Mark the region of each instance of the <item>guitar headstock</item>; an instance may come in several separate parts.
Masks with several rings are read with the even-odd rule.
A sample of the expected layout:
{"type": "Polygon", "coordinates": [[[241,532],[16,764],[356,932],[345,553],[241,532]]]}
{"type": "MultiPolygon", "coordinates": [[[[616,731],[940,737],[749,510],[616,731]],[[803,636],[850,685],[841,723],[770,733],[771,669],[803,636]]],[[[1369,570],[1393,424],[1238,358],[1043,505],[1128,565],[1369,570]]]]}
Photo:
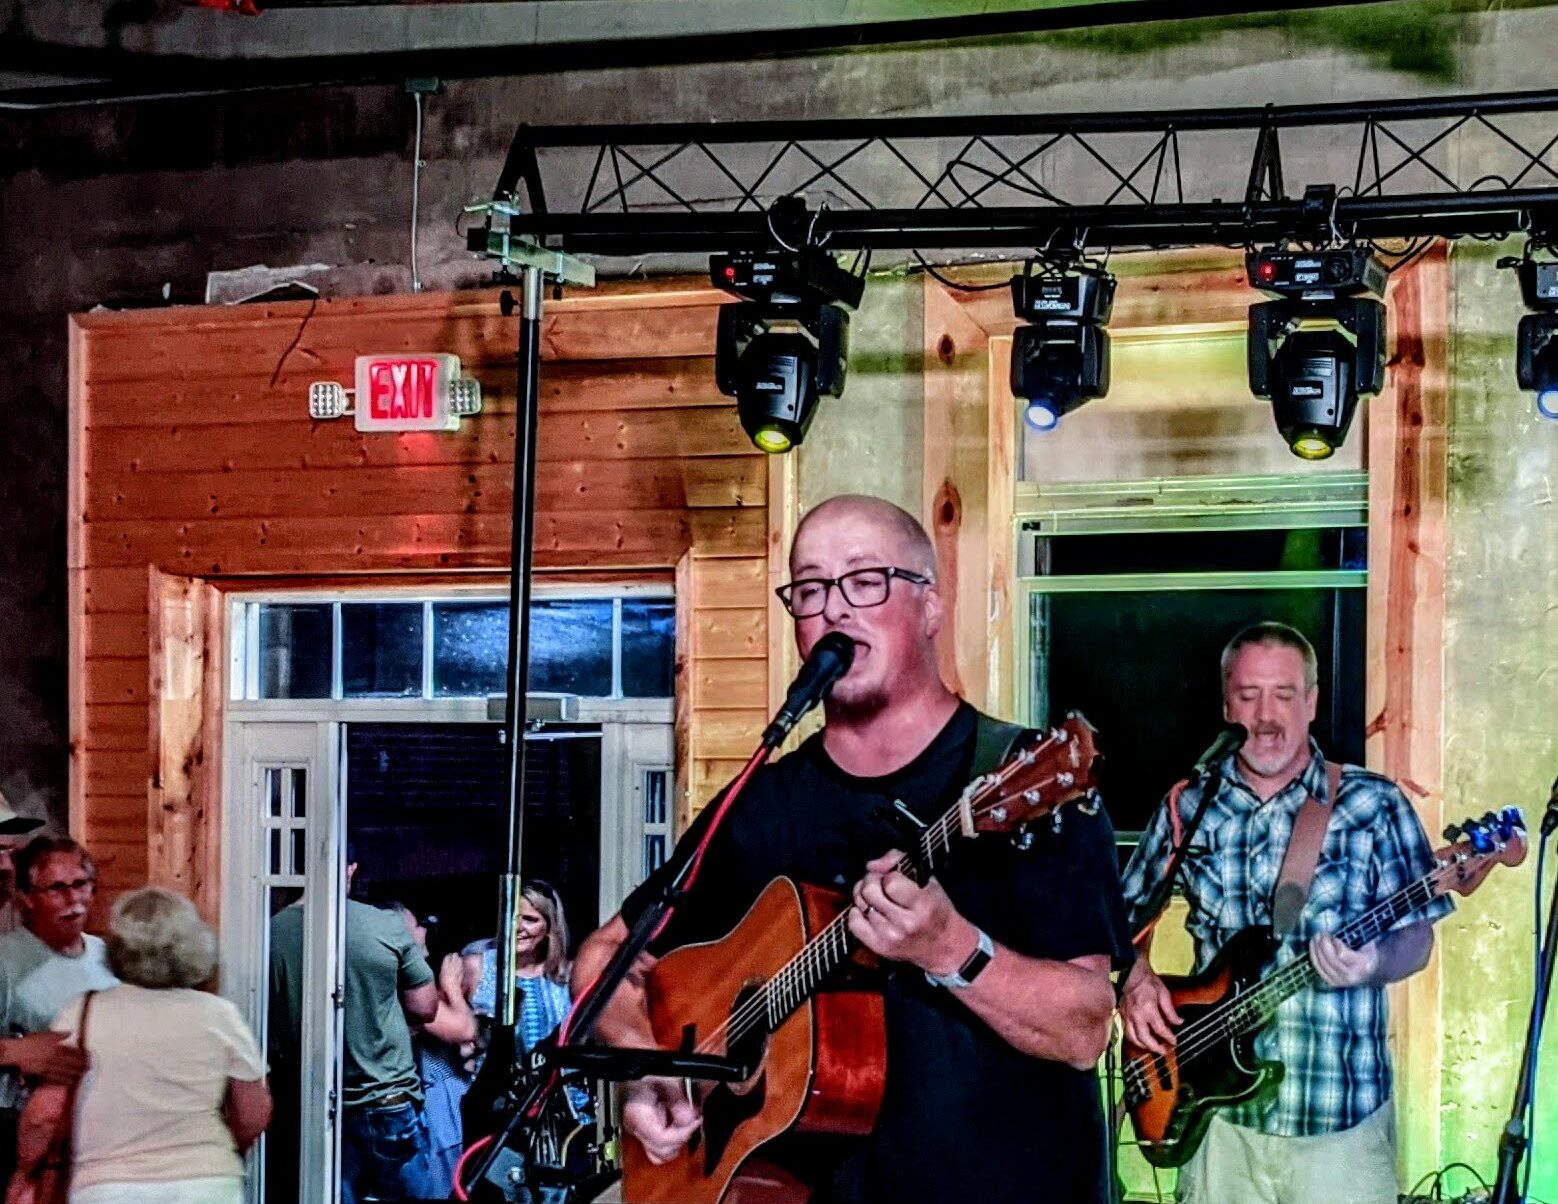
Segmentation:
{"type": "Polygon", "coordinates": [[[1451,892],[1465,896],[1477,889],[1495,865],[1515,866],[1523,861],[1527,852],[1526,829],[1519,808],[1509,807],[1498,813],[1489,812],[1479,819],[1469,819],[1458,825],[1452,825],[1445,830],[1445,838],[1453,843],[1435,852],[1437,868],[1431,876],[1435,896],[1451,892]]]}
{"type": "Polygon", "coordinates": [[[1093,727],[1080,714],[1072,713],[1064,722],[1019,748],[1001,767],[971,783],[961,804],[976,833],[1010,833],[1021,838],[1036,821],[1050,815],[1058,823],[1060,807],[1080,801],[1084,809],[1097,811],[1096,770],[1098,755],[1093,727]]]}

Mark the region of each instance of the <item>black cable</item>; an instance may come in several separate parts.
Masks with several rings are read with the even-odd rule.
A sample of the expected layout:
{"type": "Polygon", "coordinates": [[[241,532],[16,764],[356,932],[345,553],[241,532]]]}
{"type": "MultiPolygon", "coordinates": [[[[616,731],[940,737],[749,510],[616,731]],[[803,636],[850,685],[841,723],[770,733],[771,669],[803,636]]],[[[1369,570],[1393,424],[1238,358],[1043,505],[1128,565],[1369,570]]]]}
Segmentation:
{"type": "MultiPolygon", "coordinates": [[[[1539,992],[1543,989],[1541,970],[1543,954],[1543,907],[1545,864],[1548,837],[1539,835],[1534,896],[1534,989],[1539,992]]],[[[1538,1060],[1533,1056],[1529,1073],[1529,1087],[1527,1093],[1527,1114],[1525,1121],[1527,1140],[1524,1151],[1525,1165],[1522,1177],[1521,1197],[1528,1200],[1529,1180],[1534,1158],[1536,1088],[1538,1075],[1538,1060]]],[[[1533,1050],[1539,1050],[1544,1025],[1543,1006],[1534,1016],[1530,1040],[1533,1050]]]]}
{"type": "Polygon", "coordinates": [[[310,320],[314,314],[319,300],[319,292],[314,289],[314,295],[311,300],[309,308],[300,324],[294,337],[282,354],[277,362],[269,381],[269,387],[275,387],[287,359],[293,350],[297,347],[310,320]]]}
{"type": "Polygon", "coordinates": [[[917,251],[911,252],[923,269],[930,277],[947,288],[960,291],[974,292],[1004,290],[1010,287],[1008,282],[992,284],[974,284],[957,282],[943,275],[917,251]]]}

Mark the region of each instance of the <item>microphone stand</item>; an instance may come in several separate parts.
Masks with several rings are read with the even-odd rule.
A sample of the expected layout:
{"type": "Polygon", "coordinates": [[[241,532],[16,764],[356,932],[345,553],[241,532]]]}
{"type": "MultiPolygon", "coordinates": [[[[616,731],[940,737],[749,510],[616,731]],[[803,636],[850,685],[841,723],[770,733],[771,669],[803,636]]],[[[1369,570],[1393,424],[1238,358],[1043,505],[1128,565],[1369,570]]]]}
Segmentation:
{"type": "Polygon", "coordinates": [[[1163,876],[1153,890],[1143,914],[1153,917],[1159,916],[1171,897],[1173,885],[1192,839],[1202,822],[1215,793],[1204,788],[1216,766],[1228,752],[1236,751],[1247,737],[1241,725],[1229,725],[1214,741],[1194,767],[1185,788],[1200,790],[1200,800],[1188,826],[1184,830],[1163,876]]]}
{"type": "MultiPolygon", "coordinates": [[[[1490,1204],[1520,1204],[1524,1197],[1516,1179],[1529,1145],[1525,1121],[1531,1105],[1540,1041],[1555,962],[1558,958],[1558,880],[1555,880],[1553,897],[1550,901],[1546,928],[1539,951],[1532,1005],[1510,1118],[1500,1137],[1498,1172],[1490,1204]]],[[[1544,847],[1558,825],[1558,781],[1555,781],[1540,829],[1539,840],[1544,847]]],[[[1539,881],[1536,887],[1539,893],[1543,884],[1539,881]]],[[[1539,854],[1538,865],[1544,860],[1539,854]]]]}
{"type": "MultiPolygon", "coordinates": [[[[466,1180],[476,1192],[484,1182],[497,1189],[508,1202],[532,1199],[527,1183],[532,1173],[524,1159],[507,1152],[509,1142],[526,1122],[538,1116],[549,1095],[561,1088],[565,1071],[587,1071],[591,1077],[620,1081],[655,1076],[739,1082],[751,1077],[756,1068],[727,1057],[682,1051],[571,1044],[574,1035],[586,1040],[635,962],[660,932],[686,894],[711,840],[756,769],[766,762],[804,712],[817,703],[836,676],[847,668],[852,649],[845,654],[843,668],[832,668],[803,700],[793,690],[741,773],[720,800],[696,852],[684,860],[662,892],[650,902],[567,1021],[560,1041],[537,1047],[527,1058],[520,1090],[509,1094],[511,1114],[466,1180]]],[[[565,1189],[567,1200],[591,1200],[616,1180],[618,1171],[595,1172],[569,1184],[567,1172],[542,1171],[533,1181],[565,1189]]]]}

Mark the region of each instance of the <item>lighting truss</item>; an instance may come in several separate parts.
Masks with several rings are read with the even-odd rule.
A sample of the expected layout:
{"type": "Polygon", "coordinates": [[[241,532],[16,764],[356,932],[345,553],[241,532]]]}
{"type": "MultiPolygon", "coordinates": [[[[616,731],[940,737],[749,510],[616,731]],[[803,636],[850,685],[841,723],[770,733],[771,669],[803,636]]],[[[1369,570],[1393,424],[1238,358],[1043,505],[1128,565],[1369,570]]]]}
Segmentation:
{"type": "Polygon", "coordinates": [[[630,254],[758,249],[805,235],[834,249],[1034,247],[1048,244],[1105,247],[1256,243],[1310,230],[1316,240],[1507,234],[1558,214],[1558,90],[1373,103],[1039,116],[925,117],[518,128],[495,192],[496,215],[468,234],[472,249],[496,255],[509,235],[577,253],[630,254]],[[810,221],[803,230],[772,227],[770,209],[783,197],[804,197],[810,221]],[[1289,194],[1288,181],[1336,186],[1322,213],[1289,194]]]}

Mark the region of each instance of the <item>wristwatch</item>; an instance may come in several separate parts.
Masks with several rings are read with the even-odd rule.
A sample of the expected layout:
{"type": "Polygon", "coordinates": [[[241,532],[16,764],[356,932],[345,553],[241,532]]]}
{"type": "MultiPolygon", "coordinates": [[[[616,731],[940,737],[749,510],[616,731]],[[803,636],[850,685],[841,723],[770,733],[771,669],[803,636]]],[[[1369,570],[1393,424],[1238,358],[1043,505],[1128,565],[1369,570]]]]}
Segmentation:
{"type": "Polygon", "coordinates": [[[926,978],[933,985],[953,989],[961,989],[970,986],[980,973],[988,966],[994,955],[994,945],[992,939],[982,930],[977,930],[978,942],[976,948],[958,970],[946,975],[933,975],[926,971],[926,978]]]}

